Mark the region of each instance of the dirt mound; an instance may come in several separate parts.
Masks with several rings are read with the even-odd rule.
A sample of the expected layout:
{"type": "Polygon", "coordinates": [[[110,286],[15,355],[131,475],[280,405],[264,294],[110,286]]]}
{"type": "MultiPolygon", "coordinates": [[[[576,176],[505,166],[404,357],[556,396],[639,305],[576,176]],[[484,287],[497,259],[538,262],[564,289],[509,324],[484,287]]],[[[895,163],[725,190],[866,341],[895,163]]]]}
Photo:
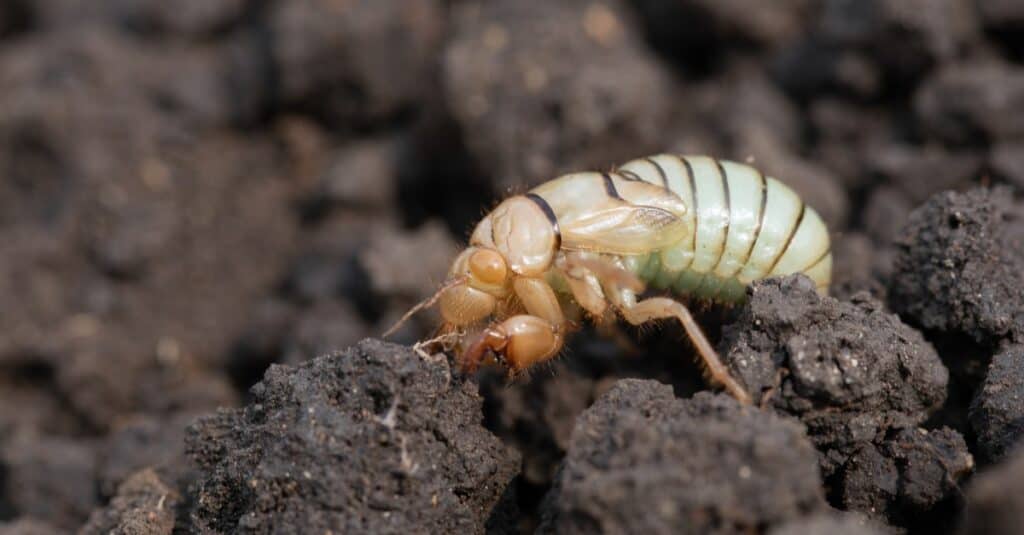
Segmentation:
{"type": "Polygon", "coordinates": [[[797,423],[744,406],[723,395],[699,394],[690,400],[677,400],[669,387],[653,381],[621,380],[578,418],[564,463],[542,509],[541,533],[734,533],[769,527],[825,507],[814,449],[797,423]]]}
{"type": "Polygon", "coordinates": [[[481,426],[480,398],[473,383],[453,379],[446,361],[430,362],[404,347],[367,341],[344,352],[311,360],[294,368],[274,366],[252,390],[253,400],[244,408],[200,419],[189,431],[188,452],[201,471],[195,495],[194,528],[206,530],[271,533],[283,526],[302,526],[302,530],[389,533],[481,532],[503,497],[513,489],[508,484],[518,471],[519,456],[481,426]]]}

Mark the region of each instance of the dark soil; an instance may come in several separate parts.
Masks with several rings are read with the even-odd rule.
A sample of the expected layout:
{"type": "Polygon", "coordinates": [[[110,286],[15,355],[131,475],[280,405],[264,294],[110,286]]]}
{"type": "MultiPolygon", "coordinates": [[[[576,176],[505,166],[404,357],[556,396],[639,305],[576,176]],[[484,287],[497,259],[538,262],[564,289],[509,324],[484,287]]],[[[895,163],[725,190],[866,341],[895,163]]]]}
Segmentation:
{"type": "Polygon", "coordinates": [[[197,530],[230,531],[239,527],[248,532],[274,533],[290,525],[297,532],[339,530],[343,532],[404,533],[481,532],[504,496],[512,506],[510,482],[518,472],[519,456],[480,425],[480,399],[475,383],[453,377],[445,358],[432,363],[405,347],[365,341],[343,352],[317,358],[295,367],[273,366],[251,392],[253,397],[248,407],[201,418],[189,429],[188,454],[202,473],[194,488],[193,528],[197,530]]]}
{"type": "Polygon", "coordinates": [[[944,193],[911,215],[897,242],[898,250],[890,292],[890,304],[894,310],[924,328],[967,336],[977,342],[993,346],[1019,328],[1024,318],[1024,276],[1020,269],[1020,260],[1024,252],[1024,238],[1006,223],[1013,198],[1008,189],[993,190],[975,190],[964,194],[944,193]]]}
{"type": "Polygon", "coordinates": [[[79,533],[86,534],[99,534],[116,533],[120,534],[143,533],[168,533],[175,527],[175,514],[181,498],[173,488],[162,482],[152,469],[144,469],[125,479],[107,507],[95,510],[79,533]]]}
{"type": "Polygon", "coordinates": [[[929,431],[919,426],[944,402],[949,374],[927,340],[863,292],[844,302],[818,295],[811,280],[799,275],[754,284],[737,321],[725,328],[721,349],[730,367],[762,405],[797,417],[806,425],[807,433],[820,452],[821,471],[830,490],[830,499],[846,509],[906,525],[917,521],[921,512],[932,510],[940,501],[956,498],[957,482],[972,471],[975,464],[960,433],[945,427],[929,431]]]}
{"type": "Polygon", "coordinates": [[[769,531],[770,535],[880,535],[887,532],[884,528],[865,519],[864,517],[849,513],[842,514],[838,513],[819,513],[788,522],[779,527],[769,531]]]}
{"type": "Polygon", "coordinates": [[[962,516],[960,532],[984,535],[1006,535],[1019,533],[1024,511],[1024,456],[1018,451],[1002,464],[988,469],[979,474],[967,490],[967,507],[962,516]]]}
{"type": "Polygon", "coordinates": [[[745,406],[726,396],[701,393],[689,400],[677,400],[670,387],[654,381],[622,380],[578,417],[564,462],[542,509],[541,533],[738,533],[772,527],[794,518],[826,508],[814,449],[798,423],[745,406]]]}
{"type": "MultiPolygon", "coordinates": [[[[544,529],[780,533],[1013,533],[1018,529],[1024,345],[1024,7],[1012,0],[783,0],[766,7],[753,0],[157,0],[11,0],[0,5],[0,378],[0,533],[413,531],[528,532],[544,529]],[[563,358],[511,385],[495,370],[460,379],[443,360],[373,340],[413,304],[433,293],[472,225],[496,200],[567,170],[598,169],[664,149],[751,162],[791,185],[830,225],[836,262],[832,298],[819,298],[797,277],[753,286],[748,305],[700,308],[700,320],[734,370],[763,403],[745,410],[708,391],[680,329],[583,329],[563,358]]],[[[430,336],[438,321],[431,311],[406,324],[390,341],[407,345],[430,336]]]]}
{"type": "Polygon", "coordinates": [[[972,428],[976,434],[979,454],[991,460],[1000,460],[1012,450],[1018,438],[1024,435],[1024,376],[1024,347],[1016,345],[1007,347],[994,355],[987,374],[970,407],[970,420],[972,428]]]}

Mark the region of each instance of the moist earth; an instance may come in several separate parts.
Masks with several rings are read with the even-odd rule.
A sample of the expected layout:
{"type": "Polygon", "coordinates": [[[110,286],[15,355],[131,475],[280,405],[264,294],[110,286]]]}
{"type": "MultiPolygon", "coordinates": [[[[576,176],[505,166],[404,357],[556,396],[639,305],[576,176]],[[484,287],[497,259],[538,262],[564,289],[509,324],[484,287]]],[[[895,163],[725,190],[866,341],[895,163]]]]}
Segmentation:
{"type": "Polygon", "coordinates": [[[432,361],[405,347],[368,340],[340,353],[322,356],[294,367],[272,366],[262,381],[251,389],[252,400],[244,409],[226,410],[197,420],[189,429],[187,443],[189,456],[202,472],[194,487],[193,529],[197,531],[275,533],[280,530],[403,533],[482,532],[493,514],[514,503],[509,498],[520,461],[518,454],[481,426],[481,399],[473,382],[454,378],[446,360],[432,361]]]}
{"type": "Polygon", "coordinates": [[[805,514],[826,508],[814,449],[798,422],[750,407],[745,407],[723,394],[700,393],[688,400],[677,399],[669,386],[654,381],[629,379],[620,381],[578,417],[565,458],[553,486],[542,507],[542,523],[538,533],[736,533],[769,528],[805,514]]]}

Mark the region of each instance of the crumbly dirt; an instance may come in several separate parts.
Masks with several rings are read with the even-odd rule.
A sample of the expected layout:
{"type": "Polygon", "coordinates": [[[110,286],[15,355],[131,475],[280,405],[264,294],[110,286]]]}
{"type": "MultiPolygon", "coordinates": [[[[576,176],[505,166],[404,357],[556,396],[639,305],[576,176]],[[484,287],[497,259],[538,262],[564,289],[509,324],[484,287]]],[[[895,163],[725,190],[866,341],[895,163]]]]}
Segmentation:
{"type": "Polygon", "coordinates": [[[883,305],[863,292],[843,301],[818,295],[811,280],[798,275],[755,283],[748,292],[749,300],[736,321],[724,329],[721,352],[732,370],[760,404],[797,417],[807,426],[808,435],[820,452],[821,470],[830,487],[830,499],[840,507],[906,525],[919,513],[956,494],[958,482],[971,472],[975,464],[962,436],[948,427],[930,431],[919,427],[944,402],[949,374],[933,348],[921,335],[884,309],[883,305]]]}
{"type": "Polygon", "coordinates": [[[831,475],[842,462],[849,447],[861,441],[879,440],[891,429],[919,425],[944,401],[948,373],[935,351],[921,335],[901,322],[897,316],[886,311],[881,303],[862,293],[845,302],[818,295],[812,282],[801,274],[754,284],[748,292],[749,300],[736,321],[724,330],[721,351],[733,372],[758,402],[797,416],[808,426],[810,436],[825,453],[823,467],[826,475],[831,475]]]}
{"type": "Polygon", "coordinates": [[[994,355],[984,380],[970,406],[970,423],[976,435],[979,454],[995,462],[1005,457],[1024,434],[1024,346],[1014,345],[1005,348],[994,355]]]}
{"type": "Polygon", "coordinates": [[[275,533],[279,530],[396,533],[482,532],[491,516],[501,512],[519,466],[519,455],[481,426],[481,401],[474,383],[453,377],[445,358],[432,362],[405,347],[366,340],[347,351],[317,358],[293,368],[274,365],[252,391],[253,400],[246,408],[222,412],[200,419],[190,428],[187,443],[190,457],[202,473],[194,487],[193,529],[218,532],[275,533]]]}
{"type": "Polygon", "coordinates": [[[141,533],[170,535],[175,525],[176,509],[181,499],[175,490],[162,482],[157,474],[151,469],[146,469],[126,478],[107,507],[94,511],[89,520],[79,533],[84,534],[112,534],[125,535],[141,533]]]}
{"type": "Polygon", "coordinates": [[[890,304],[894,310],[924,328],[965,335],[979,343],[996,345],[1024,322],[1024,293],[1021,237],[1004,222],[1011,217],[1009,189],[990,190],[976,189],[964,194],[948,193],[941,194],[910,214],[909,221],[897,240],[898,249],[890,290],[890,304]]]}
{"type": "Polygon", "coordinates": [[[738,533],[770,527],[825,507],[814,449],[798,423],[749,407],[743,407],[726,395],[702,393],[689,400],[676,399],[670,387],[654,381],[622,380],[578,417],[567,452],[554,486],[542,506],[542,523],[538,533],[738,533]]]}
{"type": "Polygon", "coordinates": [[[1000,465],[992,467],[980,473],[967,489],[966,496],[966,507],[961,519],[960,533],[986,535],[1007,535],[1019,533],[1024,509],[1024,453],[1019,449],[1011,455],[1000,465]]]}
{"type": "Polygon", "coordinates": [[[819,513],[788,522],[770,531],[768,535],[883,535],[889,531],[860,515],[849,513],[819,513]]]}
{"type": "Polygon", "coordinates": [[[500,189],[522,186],[528,181],[598,164],[611,157],[622,159],[657,148],[664,140],[659,139],[672,114],[672,88],[669,78],[642,46],[641,38],[622,1],[607,2],[526,0],[517,2],[485,2],[456,5],[453,15],[452,38],[444,53],[445,101],[463,130],[479,133],[466,139],[471,156],[484,164],[500,189]]]}
{"type": "MultiPolygon", "coordinates": [[[[310,359],[348,350],[364,363],[405,361],[410,353],[360,340],[378,336],[415,303],[432,294],[480,214],[509,194],[567,171],[599,169],[662,150],[748,161],[789,184],[829,223],[835,257],[832,299],[817,298],[796,280],[765,282],[746,305],[728,309],[694,306],[698,320],[745,381],[768,401],[754,421],[780,417],[796,424],[764,424],[771,437],[792,425],[804,428],[822,474],[818,491],[834,509],[866,512],[883,532],[952,533],[956,525],[1018,527],[1011,496],[961,493],[1010,469],[1021,432],[1024,223],[1024,8],[1015,0],[777,0],[769,11],[755,0],[117,0],[8,0],[0,5],[0,342],[0,533],[74,533],[84,526],[162,534],[287,516],[294,531],[309,532],[325,517],[310,495],[211,492],[224,473],[280,475],[288,462],[317,467],[299,490],[378,480],[406,484],[389,517],[481,531],[531,533],[540,521],[543,500],[564,467],[582,414],[624,377],[656,380],[684,400],[708,388],[678,327],[581,330],[561,357],[513,384],[493,370],[446,390],[431,381],[442,366],[415,365],[416,379],[310,359]],[[415,400],[430,387],[456,403],[446,410],[427,400],[403,414],[424,416],[409,432],[441,417],[482,442],[505,491],[478,488],[422,508],[426,487],[480,473],[424,435],[443,461],[427,480],[403,478],[386,464],[402,448],[392,441],[340,463],[313,439],[291,453],[218,461],[197,453],[197,431],[223,430],[208,443],[262,445],[292,433],[246,417],[273,406],[284,422],[303,406],[321,407],[342,422],[370,403],[357,395],[340,404],[265,397],[297,381],[321,393],[341,386],[307,375],[316,369],[387,379],[390,391],[415,400]],[[192,456],[186,455],[186,428],[205,415],[192,434],[192,456]],[[162,510],[150,498],[167,490],[162,510]]],[[[772,524],[776,530],[870,530],[856,521],[819,508],[772,524]]],[[[438,319],[433,310],[409,321],[389,339],[405,346],[433,335],[438,319]]],[[[630,517],[650,506],[624,498],[599,518],[630,517]]],[[[794,483],[780,477],[764,491],[789,497],[794,483]]],[[[713,421],[724,427],[746,421],[729,410],[713,421]]],[[[626,459],[646,446],[634,443],[615,450],[626,459]]],[[[727,480],[730,466],[699,465],[727,480]]]]}

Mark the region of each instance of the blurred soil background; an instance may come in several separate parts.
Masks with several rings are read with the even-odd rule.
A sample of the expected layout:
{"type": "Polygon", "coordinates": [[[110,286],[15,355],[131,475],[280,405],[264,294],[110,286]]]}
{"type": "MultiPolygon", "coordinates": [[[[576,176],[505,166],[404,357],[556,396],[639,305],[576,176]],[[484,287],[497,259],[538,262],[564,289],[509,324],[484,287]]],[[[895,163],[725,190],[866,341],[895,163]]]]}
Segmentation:
{"type": "MultiPolygon", "coordinates": [[[[684,522],[693,533],[1015,532],[1021,524],[1021,456],[1012,447],[1024,427],[1024,222],[1024,3],[1012,0],[254,0],[7,0],[0,4],[0,534],[323,531],[324,526],[376,532],[614,532],[625,527],[666,534],[684,522]],[[410,306],[433,292],[475,221],[499,199],[563,172],[603,168],[661,150],[747,161],[790,184],[831,226],[835,254],[834,299],[819,299],[795,278],[761,285],[740,310],[706,310],[703,323],[746,384],[760,388],[767,410],[747,411],[699,391],[705,389],[681,331],[579,333],[567,355],[521,384],[484,372],[477,387],[399,347],[358,341],[378,335],[410,306]],[[706,495],[684,490],[696,480],[710,489],[706,495]],[[355,345],[341,356],[311,360],[355,345]]],[[[392,339],[407,344],[430,335],[438,317],[423,313],[392,339]]]]}

